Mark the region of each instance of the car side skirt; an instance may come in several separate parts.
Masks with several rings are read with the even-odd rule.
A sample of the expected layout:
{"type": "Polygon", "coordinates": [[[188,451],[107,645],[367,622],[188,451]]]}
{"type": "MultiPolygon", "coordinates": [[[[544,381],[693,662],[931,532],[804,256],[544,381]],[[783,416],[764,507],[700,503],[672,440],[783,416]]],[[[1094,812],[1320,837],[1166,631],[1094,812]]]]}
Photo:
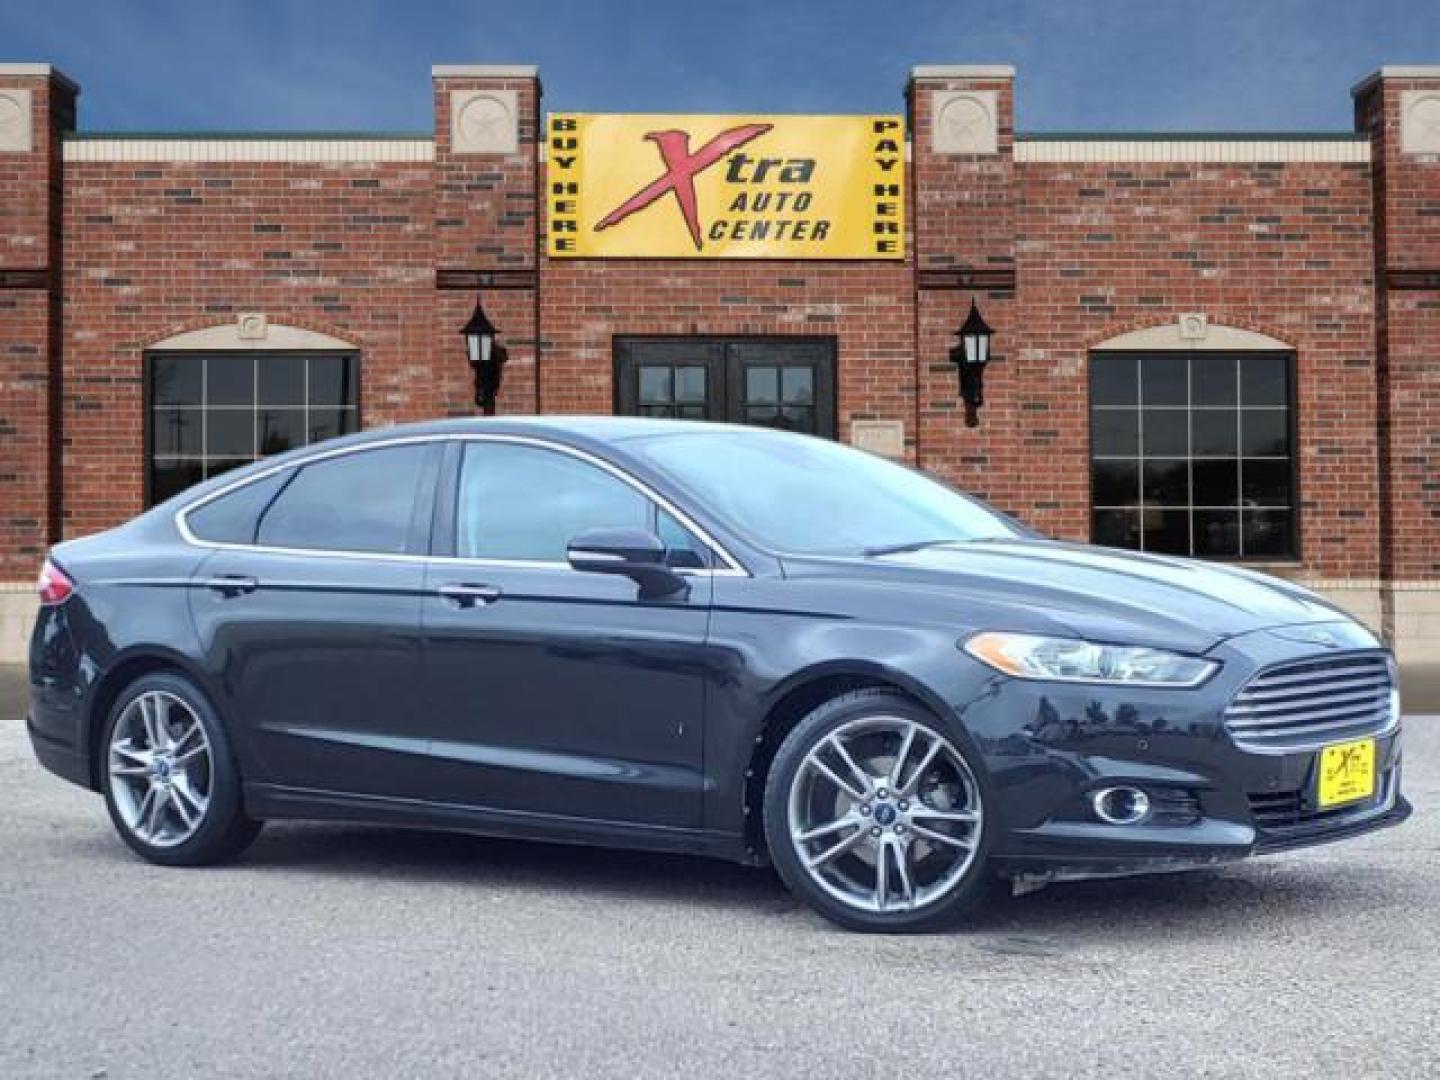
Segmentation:
{"type": "Polygon", "coordinates": [[[396,828],[453,831],[506,839],[533,839],[560,844],[691,854],[749,864],[756,863],[740,835],[709,830],[659,826],[629,822],[581,818],[412,799],[378,796],[260,783],[245,784],[246,812],[257,818],[341,822],[396,828]]]}

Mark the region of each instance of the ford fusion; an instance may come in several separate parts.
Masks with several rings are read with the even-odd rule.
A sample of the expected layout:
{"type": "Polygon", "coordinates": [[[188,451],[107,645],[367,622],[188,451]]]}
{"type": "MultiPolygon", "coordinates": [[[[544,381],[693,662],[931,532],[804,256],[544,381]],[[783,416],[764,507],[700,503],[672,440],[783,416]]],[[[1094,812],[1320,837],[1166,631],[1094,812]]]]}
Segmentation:
{"type": "Polygon", "coordinates": [[[1400,793],[1400,714],[1393,658],[1367,630],[1307,590],[1244,569],[1051,541],[920,473],[827,441],[761,429],[612,418],[456,421],[384,430],[310,447],[213,478],[114,530],[56,546],[40,574],[41,610],[31,646],[30,739],[47,768],[103,795],[119,837],[144,859],[178,867],[235,857],[271,818],[346,821],[704,854],[774,868],[793,892],[830,920],[860,930],[932,929],[966,912],[995,874],[1025,888],[1065,879],[1184,869],[1357,835],[1402,821],[1411,810],[1400,793]]]}

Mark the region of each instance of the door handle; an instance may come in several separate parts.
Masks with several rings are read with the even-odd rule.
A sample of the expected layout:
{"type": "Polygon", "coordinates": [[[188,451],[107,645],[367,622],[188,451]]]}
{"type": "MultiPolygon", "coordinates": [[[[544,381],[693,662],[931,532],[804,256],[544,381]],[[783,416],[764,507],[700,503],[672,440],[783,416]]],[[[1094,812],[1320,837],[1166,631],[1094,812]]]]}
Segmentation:
{"type": "Polygon", "coordinates": [[[252,593],[258,588],[258,582],[256,578],[244,575],[223,575],[205,580],[205,586],[227,598],[252,593]]]}
{"type": "Polygon", "coordinates": [[[499,599],[503,591],[497,586],[482,584],[458,583],[445,585],[437,589],[438,595],[455,603],[458,607],[467,608],[487,605],[499,599]]]}

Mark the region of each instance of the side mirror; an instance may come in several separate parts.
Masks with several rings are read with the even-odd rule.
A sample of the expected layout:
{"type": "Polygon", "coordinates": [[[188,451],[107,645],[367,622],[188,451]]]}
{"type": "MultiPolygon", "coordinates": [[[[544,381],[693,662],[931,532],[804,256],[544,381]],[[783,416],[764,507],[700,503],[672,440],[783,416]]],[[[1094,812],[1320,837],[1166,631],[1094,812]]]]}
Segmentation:
{"type": "Polygon", "coordinates": [[[639,584],[639,598],[644,600],[661,599],[688,592],[689,583],[666,564],[666,549],[659,537],[646,529],[626,528],[598,528],[588,530],[571,539],[567,547],[568,562],[572,568],[579,571],[627,576],[639,584]]]}

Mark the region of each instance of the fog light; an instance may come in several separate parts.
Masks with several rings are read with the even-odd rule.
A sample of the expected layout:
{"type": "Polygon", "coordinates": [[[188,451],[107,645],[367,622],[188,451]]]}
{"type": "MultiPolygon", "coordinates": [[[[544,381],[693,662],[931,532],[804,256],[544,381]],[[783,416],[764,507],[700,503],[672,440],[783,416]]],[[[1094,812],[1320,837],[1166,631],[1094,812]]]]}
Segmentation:
{"type": "Polygon", "coordinates": [[[1115,825],[1137,825],[1149,817],[1152,801],[1143,790],[1132,787],[1112,787],[1094,792],[1091,797],[1092,806],[1096,815],[1104,822],[1115,825]]]}

